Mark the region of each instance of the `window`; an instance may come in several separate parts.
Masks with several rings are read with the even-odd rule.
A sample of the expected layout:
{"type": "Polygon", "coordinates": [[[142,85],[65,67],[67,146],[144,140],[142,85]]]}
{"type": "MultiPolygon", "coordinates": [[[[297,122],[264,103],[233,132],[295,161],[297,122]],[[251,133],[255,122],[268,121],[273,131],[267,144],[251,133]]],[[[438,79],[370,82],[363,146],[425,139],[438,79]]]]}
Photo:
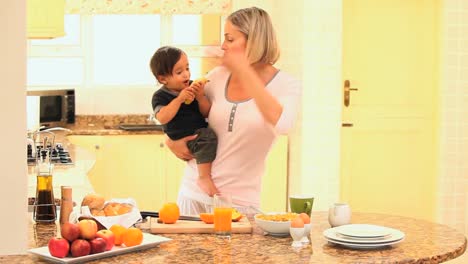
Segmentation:
{"type": "Polygon", "coordinates": [[[155,83],[154,78],[149,68],[149,62],[151,57],[161,43],[160,20],[160,15],[97,15],[92,17],[92,26],[93,32],[92,36],[93,58],[93,75],[92,83],[98,85],[141,85],[155,83]]]}
{"type": "Polygon", "coordinates": [[[83,67],[84,69],[83,53],[80,46],[81,26],[81,20],[79,15],[67,15],[65,18],[65,26],[66,36],[54,39],[46,40],[35,39],[29,41],[30,49],[28,50],[27,73],[27,86],[58,86],[83,85],[83,67]]]}
{"type": "Polygon", "coordinates": [[[172,43],[175,45],[201,45],[201,27],[200,29],[201,23],[201,17],[197,15],[174,15],[172,18],[172,43]]]}
{"type": "Polygon", "coordinates": [[[68,32],[65,36],[58,38],[45,40],[39,39],[34,39],[30,41],[32,45],[42,46],[61,45],[73,45],[77,46],[80,45],[80,37],[81,31],[80,24],[81,20],[79,15],[66,15],[64,21],[65,32],[68,32]]]}
{"type": "Polygon", "coordinates": [[[29,58],[27,64],[27,75],[28,85],[45,86],[69,86],[71,85],[75,86],[83,84],[83,58],[29,58]]]}
{"type": "Polygon", "coordinates": [[[216,64],[215,59],[206,54],[207,50],[219,48],[221,36],[221,15],[216,15],[80,15],[65,15],[65,25],[66,37],[49,40],[29,40],[27,79],[29,88],[36,86],[57,86],[65,88],[72,87],[76,89],[80,87],[93,89],[103,86],[155,86],[155,80],[149,68],[149,61],[156,49],[163,45],[175,45],[184,50],[188,56],[193,79],[199,78],[216,64]]]}

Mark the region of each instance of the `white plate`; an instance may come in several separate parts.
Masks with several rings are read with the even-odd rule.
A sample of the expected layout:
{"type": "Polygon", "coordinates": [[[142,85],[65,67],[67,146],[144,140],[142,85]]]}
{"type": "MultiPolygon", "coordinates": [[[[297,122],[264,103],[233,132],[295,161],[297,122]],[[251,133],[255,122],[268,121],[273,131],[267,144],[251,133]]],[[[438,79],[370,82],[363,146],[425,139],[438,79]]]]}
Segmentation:
{"type": "Polygon", "coordinates": [[[390,228],[386,228],[391,232],[388,236],[383,237],[380,239],[375,239],[363,240],[360,238],[348,237],[344,237],[335,231],[338,228],[329,228],[323,232],[323,234],[327,240],[335,242],[351,243],[357,245],[373,245],[385,243],[390,243],[404,239],[405,234],[399,230],[394,229],[390,228]]]}
{"type": "Polygon", "coordinates": [[[100,253],[79,257],[71,257],[59,258],[51,256],[49,252],[48,247],[44,247],[32,249],[27,252],[29,252],[47,260],[56,263],[81,263],[101,258],[113,256],[145,249],[149,248],[154,247],[159,244],[165,242],[172,240],[172,239],[165,237],[157,235],[147,234],[149,233],[143,233],[143,240],[142,244],[135,246],[130,247],[120,246],[114,246],[111,250],[100,253]]]}
{"type": "Polygon", "coordinates": [[[330,240],[332,239],[326,239],[331,243],[341,245],[349,248],[356,249],[373,249],[388,246],[393,245],[399,243],[404,240],[404,238],[402,239],[390,242],[383,243],[365,244],[348,243],[340,241],[330,240]]]}
{"type": "Polygon", "coordinates": [[[387,239],[391,237],[391,235],[380,237],[382,236],[376,237],[368,237],[370,238],[364,237],[356,237],[348,236],[337,233],[336,233],[338,237],[345,239],[350,239],[357,242],[358,241],[365,241],[376,242],[381,241],[387,239]]]}
{"type": "Polygon", "coordinates": [[[352,237],[371,238],[379,237],[383,237],[387,236],[391,234],[391,229],[386,227],[382,226],[367,224],[348,224],[350,225],[345,225],[337,227],[336,226],[335,232],[336,232],[344,236],[352,237]]]}

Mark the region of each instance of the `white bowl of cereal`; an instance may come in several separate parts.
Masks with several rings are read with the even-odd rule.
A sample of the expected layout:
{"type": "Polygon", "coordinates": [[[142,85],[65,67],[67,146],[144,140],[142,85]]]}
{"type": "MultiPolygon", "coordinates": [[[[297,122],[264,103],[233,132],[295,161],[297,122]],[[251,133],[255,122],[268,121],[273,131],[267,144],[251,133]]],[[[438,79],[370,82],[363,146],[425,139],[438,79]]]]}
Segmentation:
{"type": "Polygon", "coordinates": [[[255,223],[264,231],[272,235],[282,236],[289,235],[289,231],[291,220],[297,217],[299,215],[295,213],[285,212],[272,212],[270,213],[260,214],[256,214],[254,217],[255,223]]]}

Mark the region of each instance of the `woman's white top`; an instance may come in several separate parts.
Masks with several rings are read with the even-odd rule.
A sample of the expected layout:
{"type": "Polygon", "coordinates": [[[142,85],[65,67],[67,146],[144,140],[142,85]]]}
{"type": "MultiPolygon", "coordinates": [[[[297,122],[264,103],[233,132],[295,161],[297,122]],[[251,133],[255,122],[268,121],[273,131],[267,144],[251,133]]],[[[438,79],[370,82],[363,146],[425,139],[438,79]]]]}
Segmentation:
{"type": "MultiPolygon", "coordinates": [[[[212,105],[208,118],[209,126],[217,133],[218,141],[217,156],[212,165],[212,179],[220,192],[231,193],[234,204],[241,206],[251,206],[260,207],[261,180],[264,173],[266,158],[278,134],[286,134],[293,127],[299,108],[301,89],[301,82],[285,72],[280,71],[271,79],[265,88],[282,104],[283,110],[280,118],[275,126],[270,125],[262,116],[253,99],[242,101],[231,101],[227,99],[226,94],[230,73],[225,67],[217,67],[206,76],[210,80],[205,87],[205,93],[212,105]]],[[[190,160],[185,170],[181,185],[180,192],[184,197],[208,204],[212,204],[212,198],[202,191],[196,183],[198,173],[195,160],[190,160]]]]}

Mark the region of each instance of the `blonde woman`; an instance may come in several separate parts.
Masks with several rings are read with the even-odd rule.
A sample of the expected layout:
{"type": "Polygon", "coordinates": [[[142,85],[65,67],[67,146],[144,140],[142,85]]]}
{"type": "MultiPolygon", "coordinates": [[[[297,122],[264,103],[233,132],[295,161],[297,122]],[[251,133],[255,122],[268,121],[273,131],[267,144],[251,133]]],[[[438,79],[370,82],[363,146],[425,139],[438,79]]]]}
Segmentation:
{"type": "MultiPolygon", "coordinates": [[[[292,128],[297,115],[301,89],[300,81],[275,67],[274,63],[278,60],[280,53],[275,33],[268,13],[256,6],[235,11],[227,19],[224,29],[224,33],[222,65],[212,70],[207,76],[210,81],[205,85],[205,94],[212,104],[208,119],[210,125],[218,136],[217,156],[212,165],[212,179],[219,192],[231,193],[234,206],[241,210],[249,206],[260,207],[260,195],[262,178],[265,168],[265,161],[273,143],[279,134],[286,134],[292,128]]],[[[197,167],[192,155],[186,146],[186,142],[194,139],[197,135],[186,137],[175,141],[167,139],[167,145],[177,157],[189,161],[184,173],[177,202],[183,215],[194,215],[209,211],[212,207],[212,198],[197,186],[197,167]]]]}

